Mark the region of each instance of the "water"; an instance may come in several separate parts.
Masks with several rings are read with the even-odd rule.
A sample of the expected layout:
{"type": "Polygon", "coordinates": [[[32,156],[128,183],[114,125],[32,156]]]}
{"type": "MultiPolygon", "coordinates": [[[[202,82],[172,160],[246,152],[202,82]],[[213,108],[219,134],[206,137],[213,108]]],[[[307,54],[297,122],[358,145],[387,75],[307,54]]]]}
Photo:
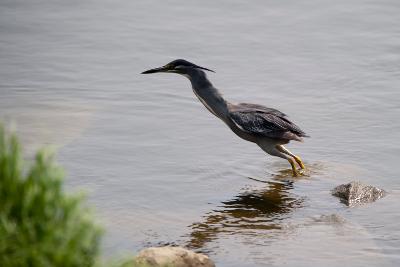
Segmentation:
{"type": "Polygon", "coordinates": [[[399,83],[400,67],[400,2],[394,1],[222,1],[205,3],[196,1],[0,1],[0,116],[7,121],[13,121],[29,153],[44,145],[59,147],[58,159],[67,171],[67,190],[85,190],[107,230],[104,246],[106,255],[132,254],[146,246],[168,244],[185,246],[208,254],[220,266],[397,266],[400,262],[400,233],[398,205],[400,198],[400,178],[397,164],[400,153],[399,131],[400,99],[399,83]],[[310,177],[291,179],[287,161],[267,156],[255,145],[241,140],[202,106],[191,92],[189,82],[183,77],[171,74],[139,75],[142,70],[163,65],[176,58],[184,58],[217,71],[208,76],[230,101],[255,102],[280,109],[312,136],[303,143],[291,143],[288,148],[302,156],[311,173],[310,177]],[[359,180],[389,190],[389,196],[375,203],[356,208],[347,208],[328,193],[334,186],[352,180],[359,180]]]}

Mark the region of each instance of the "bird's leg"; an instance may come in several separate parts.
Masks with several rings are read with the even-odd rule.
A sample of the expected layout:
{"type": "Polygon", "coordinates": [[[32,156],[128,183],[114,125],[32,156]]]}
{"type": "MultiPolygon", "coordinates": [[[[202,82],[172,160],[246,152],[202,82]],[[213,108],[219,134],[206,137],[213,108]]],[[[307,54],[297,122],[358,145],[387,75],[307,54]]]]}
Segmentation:
{"type": "Polygon", "coordinates": [[[285,153],[284,153],[279,149],[279,145],[278,145],[274,147],[276,148],[268,152],[269,153],[272,155],[280,157],[286,159],[290,164],[292,169],[293,177],[297,177],[301,175],[296,168],[295,160],[285,153]]]}
{"type": "Polygon", "coordinates": [[[293,177],[297,177],[301,175],[300,174],[297,170],[296,167],[295,162],[292,158],[288,157],[287,159],[291,165],[292,170],[293,174],[293,177]]]}
{"type": "Polygon", "coordinates": [[[294,156],[294,158],[299,165],[301,169],[305,169],[305,165],[304,164],[299,156],[294,156]]]}
{"type": "Polygon", "coordinates": [[[300,167],[301,169],[305,169],[305,166],[300,157],[295,155],[292,153],[286,148],[282,145],[279,145],[275,147],[281,152],[290,156],[294,158],[294,159],[300,167]]]}
{"type": "Polygon", "coordinates": [[[280,145],[272,144],[270,142],[264,141],[266,142],[262,142],[258,143],[259,147],[269,154],[273,156],[275,156],[288,160],[291,166],[294,178],[295,177],[297,177],[301,175],[296,168],[296,163],[294,159],[289,155],[288,154],[283,152],[280,148],[280,145]]]}

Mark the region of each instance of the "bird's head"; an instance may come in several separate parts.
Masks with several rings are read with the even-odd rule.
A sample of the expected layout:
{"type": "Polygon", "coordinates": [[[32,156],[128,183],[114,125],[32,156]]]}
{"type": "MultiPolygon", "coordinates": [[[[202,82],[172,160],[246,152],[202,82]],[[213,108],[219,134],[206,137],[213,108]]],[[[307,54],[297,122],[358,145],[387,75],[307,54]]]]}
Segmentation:
{"type": "Polygon", "coordinates": [[[199,69],[213,72],[215,72],[211,70],[197,65],[182,59],[178,59],[169,63],[164,66],[152,69],[142,72],[142,74],[148,74],[161,72],[174,73],[185,75],[189,74],[193,69],[199,69]]]}

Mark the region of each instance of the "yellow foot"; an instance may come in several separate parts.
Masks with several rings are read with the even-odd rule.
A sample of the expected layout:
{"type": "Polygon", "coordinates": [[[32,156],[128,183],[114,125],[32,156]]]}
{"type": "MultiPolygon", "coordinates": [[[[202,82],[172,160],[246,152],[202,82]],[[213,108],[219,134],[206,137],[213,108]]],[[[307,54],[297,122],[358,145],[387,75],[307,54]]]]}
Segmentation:
{"type": "Polygon", "coordinates": [[[297,171],[299,172],[301,176],[309,176],[309,173],[307,169],[301,169],[297,171]]]}
{"type": "Polygon", "coordinates": [[[295,163],[293,159],[289,158],[288,160],[291,165],[292,169],[293,177],[297,177],[301,175],[297,170],[296,167],[295,163]]]}
{"type": "Polygon", "coordinates": [[[298,170],[292,169],[293,177],[298,177],[302,175],[302,174],[297,171],[298,170]]]}
{"type": "Polygon", "coordinates": [[[305,169],[305,165],[304,164],[299,156],[294,156],[294,158],[300,167],[301,169],[305,169]]]}

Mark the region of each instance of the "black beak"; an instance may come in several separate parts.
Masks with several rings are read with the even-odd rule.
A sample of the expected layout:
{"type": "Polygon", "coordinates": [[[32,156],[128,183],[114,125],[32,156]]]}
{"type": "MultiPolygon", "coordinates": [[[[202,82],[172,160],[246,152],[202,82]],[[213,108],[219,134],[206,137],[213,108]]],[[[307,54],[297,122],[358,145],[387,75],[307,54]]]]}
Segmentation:
{"type": "MultiPolygon", "coordinates": [[[[147,70],[141,73],[142,74],[149,74],[161,72],[173,72],[173,70],[170,70],[168,67],[164,66],[162,67],[160,67],[152,69],[147,70]]],[[[194,67],[200,69],[206,70],[212,72],[216,73],[214,72],[216,71],[210,70],[210,69],[195,65],[194,67]]]]}
{"type": "Polygon", "coordinates": [[[140,74],[149,74],[161,72],[165,72],[168,70],[164,67],[158,67],[160,68],[156,68],[145,71],[140,74]]]}

